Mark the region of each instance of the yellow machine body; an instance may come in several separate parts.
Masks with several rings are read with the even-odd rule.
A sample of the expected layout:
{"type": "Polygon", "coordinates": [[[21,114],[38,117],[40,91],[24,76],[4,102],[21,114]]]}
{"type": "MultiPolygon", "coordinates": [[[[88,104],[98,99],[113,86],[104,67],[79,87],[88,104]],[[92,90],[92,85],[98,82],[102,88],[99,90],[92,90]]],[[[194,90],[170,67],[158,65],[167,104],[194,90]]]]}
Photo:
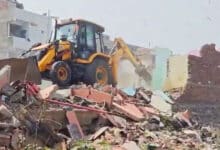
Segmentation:
{"type": "MultiPolygon", "coordinates": [[[[74,49],[72,43],[68,40],[61,40],[47,44],[41,45],[32,49],[34,51],[39,51],[43,50],[44,52],[43,56],[39,59],[38,60],[38,67],[40,72],[42,73],[50,71],[52,69],[52,65],[58,61],[66,61],[70,62],[75,65],[80,65],[84,67],[90,66],[98,60],[96,59],[101,59],[102,63],[107,64],[109,69],[103,71],[102,67],[103,67],[103,64],[99,64],[100,62],[98,63],[101,67],[97,66],[97,72],[95,76],[99,77],[103,76],[98,73],[100,72],[104,73],[109,72],[107,76],[111,76],[112,83],[117,83],[118,68],[120,59],[123,58],[130,60],[135,67],[137,71],[137,73],[141,76],[146,80],[150,80],[151,75],[149,74],[147,70],[137,57],[134,55],[122,38],[116,38],[114,42],[114,46],[110,52],[106,54],[102,51],[98,50],[92,51],[92,52],[89,56],[85,58],[77,57],[72,57],[78,52],[76,51],[80,51],[84,54],[84,50],[78,49],[79,50],[74,49]]],[[[96,25],[92,24],[97,28],[96,32],[100,33],[104,31],[104,28],[95,24],[96,25]]],[[[104,84],[108,83],[103,81],[106,80],[106,77],[103,77],[103,80],[100,80],[100,83],[104,84]]],[[[88,77],[91,73],[87,72],[86,73],[82,73],[82,74],[86,74],[88,77]]],[[[64,23],[64,26],[70,24],[70,26],[72,21],[69,23],[64,23]]],[[[83,21],[83,24],[92,23],[83,21]]],[[[104,40],[100,38],[100,42],[104,40]]],[[[64,73],[68,72],[68,68],[65,72],[64,73]]],[[[60,74],[63,75],[62,71],[60,74]]],[[[79,28],[77,25],[77,29],[79,28]]],[[[89,35],[85,35],[83,36],[87,36],[89,35]]],[[[94,69],[90,70],[93,71],[94,69]]],[[[104,67],[106,67],[105,64],[104,67]]],[[[65,78],[66,80],[66,75],[65,78]]]]}

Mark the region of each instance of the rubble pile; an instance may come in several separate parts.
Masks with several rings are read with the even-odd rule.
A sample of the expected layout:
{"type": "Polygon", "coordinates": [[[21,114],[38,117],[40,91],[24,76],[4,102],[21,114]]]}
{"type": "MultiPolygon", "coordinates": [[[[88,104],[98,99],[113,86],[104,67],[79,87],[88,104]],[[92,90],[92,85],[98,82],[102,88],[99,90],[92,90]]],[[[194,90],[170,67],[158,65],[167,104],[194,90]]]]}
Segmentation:
{"type": "Polygon", "coordinates": [[[9,84],[5,84],[1,89],[0,120],[0,148],[3,149],[58,149],[64,150],[69,149],[108,149],[119,150],[160,149],[219,149],[215,142],[217,137],[209,127],[199,127],[197,123],[189,117],[191,112],[187,111],[170,114],[159,109],[152,105],[153,97],[158,97],[161,95],[166,102],[171,103],[165,95],[159,94],[160,92],[154,92],[141,88],[135,90],[134,94],[128,93],[124,90],[117,89],[110,86],[101,87],[97,85],[93,86],[79,85],[70,88],[70,94],[66,96],[55,93],[58,88],[55,84],[44,89],[40,89],[39,86],[27,81],[25,82],[16,81],[9,84]]]}

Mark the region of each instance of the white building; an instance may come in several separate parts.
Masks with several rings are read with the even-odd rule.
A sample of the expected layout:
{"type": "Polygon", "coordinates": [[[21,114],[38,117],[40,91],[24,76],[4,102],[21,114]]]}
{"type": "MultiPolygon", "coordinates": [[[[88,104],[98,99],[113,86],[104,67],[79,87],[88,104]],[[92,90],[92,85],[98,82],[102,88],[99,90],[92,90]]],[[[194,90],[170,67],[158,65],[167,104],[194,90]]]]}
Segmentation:
{"type": "Polygon", "coordinates": [[[19,3],[14,0],[0,0],[0,58],[15,57],[22,53],[22,51],[27,50],[34,44],[39,42],[43,43],[47,42],[50,38],[52,30],[52,18],[48,16],[41,15],[30,12],[23,9],[23,5],[19,3]]]}

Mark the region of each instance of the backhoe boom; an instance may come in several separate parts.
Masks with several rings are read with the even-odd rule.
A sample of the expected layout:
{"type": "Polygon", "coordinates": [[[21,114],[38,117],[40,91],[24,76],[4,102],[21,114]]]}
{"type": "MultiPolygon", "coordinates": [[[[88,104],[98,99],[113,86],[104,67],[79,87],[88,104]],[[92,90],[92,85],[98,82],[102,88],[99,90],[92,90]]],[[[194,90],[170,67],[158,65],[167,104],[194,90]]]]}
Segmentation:
{"type": "Polygon", "coordinates": [[[118,70],[119,64],[120,59],[124,58],[129,60],[134,66],[136,70],[136,73],[146,81],[149,82],[151,80],[151,76],[147,69],[137,57],[130,49],[127,45],[123,40],[122,38],[116,38],[114,41],[114,46],[111,52],[110,53],[112,61],[112,72],[114,80],[115,81],[117,81],[118,70]]]}

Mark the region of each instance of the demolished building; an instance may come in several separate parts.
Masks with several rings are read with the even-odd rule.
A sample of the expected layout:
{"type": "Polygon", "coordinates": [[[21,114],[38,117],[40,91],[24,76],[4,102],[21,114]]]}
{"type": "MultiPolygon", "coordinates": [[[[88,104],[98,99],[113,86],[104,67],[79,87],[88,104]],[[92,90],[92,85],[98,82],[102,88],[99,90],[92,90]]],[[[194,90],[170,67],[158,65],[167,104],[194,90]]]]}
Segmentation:
{"type": "Polygon", "coordinates": [[[50,16],[42,15],[37,14],[23,9],[23,5],[17,2],[18,1],[6,0],[0,0],[0,51],[0,58],[4,58],[15,57],[22,53],[22,51],[29,49],[32,45],[39,42],[46,43],[50,39],[52,28],[52,19],[50,16]]]}

